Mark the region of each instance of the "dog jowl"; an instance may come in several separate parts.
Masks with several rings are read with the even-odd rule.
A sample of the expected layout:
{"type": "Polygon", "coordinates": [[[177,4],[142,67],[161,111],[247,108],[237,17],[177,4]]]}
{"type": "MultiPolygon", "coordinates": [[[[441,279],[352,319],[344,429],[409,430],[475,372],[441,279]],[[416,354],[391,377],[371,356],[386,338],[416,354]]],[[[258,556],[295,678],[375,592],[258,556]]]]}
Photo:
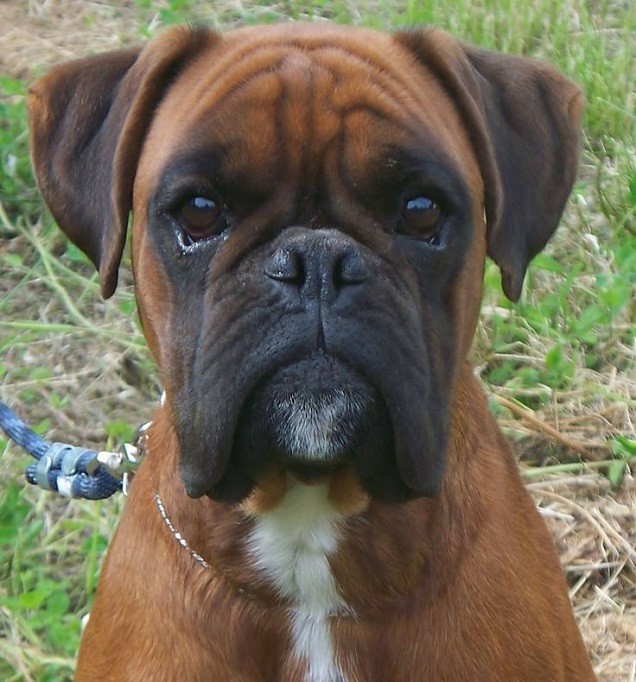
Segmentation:
{"type": "MultiPolygon", "coordinates": [[[[229,578],[214,582],[195,617],[183,616],[180,631],[194,628],[226,589],[237,632],[242,628],[235,584],[271,615],[271,622],[252,625],[252,637],[276,643],[248,664],[207,621],[205,642],[189,643],[183,657],[193,679],[414,679],[592,679],[553,550],[466,363],[478,313],[486,254],[500,266],[505,295],[518,300],[528,262],[543,248],[555,230],[575,176],[582,95],[576,86],[544,63],[478,50],[433,29],[385,34],[336,26],[294,24],[238,30],[224,35],[201,29],[172,28],[142,49],[107,54],[60,66],[29,91],[33,158],[41,190],[59,226],[91,258],[100,273],[104,297],[113,293],[131,211],[134,286],[144,333],[160,369],[168,400],[155,419],[156,445],[139,475],[106,566],[124,563],[126,536],[143,513],[159,488],[201,556],[215,556],[206,569],[229,578]],[[288,589],[267,542],[275,535],[297,557],[311,543],[299,529],[319,490],[326,490],[322,514],[332,535],[302,560],[316,563],[288,589]],[[552,618],[543,613],[544,600],[526,586],[505,598],[488,587],[493,575],[514,577],[520,566],[537,568],[537,585],[548,580],[559,597],[552,618]],[[487,593],[484,626],[466,636],[474,607],[460,608],[468,582],[487,593]],[[537,658],[536,649],[560,629],[568,633],[569,645],[552,645],[537,658]],[[462,561],[483,540],[499,545],[511,536],[510,544],[462,561]],[[375,620],[381,605],[396,631],[389,635],[375,620]],[[506,649],[506,675],[492,671],[506,649]],[[546,544],[548,559],[539,561],[535,546],[546,544]],[[297,609],[289,623],[276,608],[297,609]],[[449,642],[452,652],[444,656],[439,642],[449,642]],[[515,616],[508,598],[521,604],[515,616]],[[545,630],[533,636],[531,622],[545,630]]],[[[102,577],[92,637],[104,640],[108,594],[117,579],[102,577]]],[[[158,652],[166,650],[150,624],[144,631],[158,652]]],[[[123,627],[136,628],[135,616],[111,615],[123,627]]],[[[152,661],[135,669],[148,675],[152,661]]]]}

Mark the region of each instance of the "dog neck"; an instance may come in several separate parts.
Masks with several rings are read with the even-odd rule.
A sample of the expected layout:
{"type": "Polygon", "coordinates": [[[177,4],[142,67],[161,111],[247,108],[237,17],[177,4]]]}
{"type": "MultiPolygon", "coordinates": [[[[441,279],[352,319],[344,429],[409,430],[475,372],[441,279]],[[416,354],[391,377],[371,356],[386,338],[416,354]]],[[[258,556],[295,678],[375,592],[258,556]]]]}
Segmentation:
{"type": "Polygon", "coordinates": [[[370,499],[357,483],[352,471],[344,469],[327,481],[307,485],[280,471],[271,473],[242,504],[234,507],[214,502],[206,497],[194,500],[186,496],[178,474],[178,443],[163,407],[155,417],[149,439],[147,461],[134,482],[130,504],[137,505],[142,497],[159,497],[164,513],[155,504],[157,535],[182,545],[179,552],[168,553],[180,563],[174,570],[203,585],[212,580],[224,580],[230,593],[272,607],[321,610],[327,615],[376,615],[432,596],[444,587],[446,576],[437,573],[434,566],[458,563],[468,550],[491,495],[502,462],[488,459],[489,448],[483,446],[484,431],[496,439],[496,430],[482,427],[490,422],[484,397],[467,367],[459,375],[455,391],[453,419],[462,421],[452,429],[446,469],[454,469],[437,498],[416,500],[398,505],[381,504],[370,499]]]}

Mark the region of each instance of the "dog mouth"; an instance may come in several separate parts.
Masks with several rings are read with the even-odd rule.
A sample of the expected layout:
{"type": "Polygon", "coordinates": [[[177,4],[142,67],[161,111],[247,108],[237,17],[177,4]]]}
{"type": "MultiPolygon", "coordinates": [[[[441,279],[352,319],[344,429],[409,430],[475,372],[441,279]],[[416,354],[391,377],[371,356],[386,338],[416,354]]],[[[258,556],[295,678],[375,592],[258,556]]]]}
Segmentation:
{"type": "Polygon", "coordinates": [[[245,349],[239,344],[232,345],[234,356],[205,353],[198,355],[191,371],[192,380],[184,383],[170,403],[174,413],[180,450],[179,468],[186,492],[192,499],[205,495],[218,502],[235,504],[246,498],[270,473],[283,470],[303,480],[325,480],[343,470],[351,470],[364,490],[373,498],[388,503],[437,494],[444,464],[446,419],[446,392],[437,390],[440,380],[427,361],[428,353],[415,322],[397,336],[381,324],[370,328],[366,321],[344,318],[337,323],[333,314],[325,318],[326,342],[316,349],[316,330],[307,324],[290,324],[289,328],[265,327],[263,339],[245,349]]]}
{"type": "Polygon", "coordinates": [[[325,474],[346,462],[359,443],[366,429],[373,404],[378,399],[376,390],[356,372],[343,362],[321,351],[301,360],[280,368],[260,382],[247,399],[241,411],[237,432],[236,453],[250,473],[259,473],[263,466],[274,461],[304,478],[325,474]]]}

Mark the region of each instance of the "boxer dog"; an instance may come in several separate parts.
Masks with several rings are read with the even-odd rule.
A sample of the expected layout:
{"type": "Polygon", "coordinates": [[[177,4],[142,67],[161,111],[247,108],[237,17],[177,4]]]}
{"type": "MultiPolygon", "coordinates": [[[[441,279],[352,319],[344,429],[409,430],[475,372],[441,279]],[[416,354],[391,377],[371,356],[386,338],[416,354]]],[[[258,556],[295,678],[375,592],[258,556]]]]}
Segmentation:
{"type": "Polygon", "coordinates": [[[575,177],[582,97],[577,87],[545,63],[470,48],[436,29],[399,31],[392,35],[322,24],[287,24],[218,33],[203,29],[172,28],[140,50],[119,51],[62,65],[35,83],[29,97],[33,160],[40,188],[59,226],[98,267],[104,297],[113,294],[130,212],[135,290],[144,333],[161,373],[167,398],[152,420],[147,451],[106,559],[78,659],[77,680],[267,682],[574,681],[595,679],[571,610],[566,584],[547,530],[521,482],[513,454],[493,420],[467,359],[478,316],[486,254],[499,264],[506,296],[518,300],[527,266],[554,232],[575,177]]]}

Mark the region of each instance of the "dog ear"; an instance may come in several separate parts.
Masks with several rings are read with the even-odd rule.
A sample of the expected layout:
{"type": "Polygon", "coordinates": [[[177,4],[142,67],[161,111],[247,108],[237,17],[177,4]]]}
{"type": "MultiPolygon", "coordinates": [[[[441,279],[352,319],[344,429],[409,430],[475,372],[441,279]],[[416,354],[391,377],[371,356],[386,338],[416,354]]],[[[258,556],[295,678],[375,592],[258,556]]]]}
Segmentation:
{"type": "Polygon", "coordinates": [[[100,273],[102,294],[106,299],[113,294],[117,283],[117,273],[125,242],[127,223],[132,204],[132,191],[136,169],[144,138],[155,108],[175,76],[202,47],[216,39],[216,35],[205,30],[179,27],[165,32],[143,49],[118,51],[71,62],[58,67],[35,82],[29,90],[28,104],[30,124],[32,162],[41,192],[58,225],[74,243],[88,255],[100,273]]]}
{"type": "Polygon", "coordinates": [[[503,291],[513,302],[519,299],[527,266],[533,257],[542,250],[556,229],[576,175],[583,98],[578,87],[549,65],[539,61],[490,52],[461,44],[437,28],[398,32],[395,38],[436,76],[449,93],[469,131],[485,185],[485,201],[488,253],[501,268],[503,291]]]}

